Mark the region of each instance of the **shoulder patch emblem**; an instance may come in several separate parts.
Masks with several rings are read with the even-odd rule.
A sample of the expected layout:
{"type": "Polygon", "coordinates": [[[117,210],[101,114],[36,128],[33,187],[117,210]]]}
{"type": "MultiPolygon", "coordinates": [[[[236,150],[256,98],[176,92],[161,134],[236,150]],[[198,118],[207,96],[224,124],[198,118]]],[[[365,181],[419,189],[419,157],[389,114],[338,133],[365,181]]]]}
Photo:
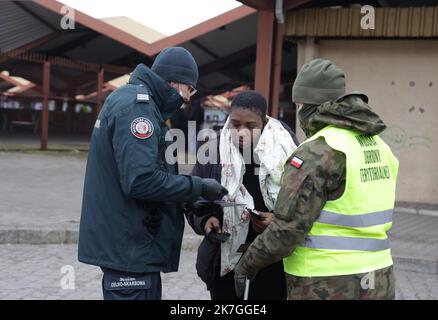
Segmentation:
{"type": "Polygon", "coordinates": [[[301,168],[301,167],[304,162],[303,160],[295,156],[294,156],[290,162],[290,166],[291,165],[298,169],[301,168]]]}
{"type": "Polygon", "coordinates": [[[137,96],[137,102],[145,102],[149,101],[149,95],[147,94],[138,93],[137,96]]]}
{"type": "Polygon", "coordinates": [[[132,134],[137,138],[142,139],[146,139],[152,136],[154,129],[152,122],[148,119],[143,117],[140,117],[133,120],[130,127],[131,129],[132,134]]]}

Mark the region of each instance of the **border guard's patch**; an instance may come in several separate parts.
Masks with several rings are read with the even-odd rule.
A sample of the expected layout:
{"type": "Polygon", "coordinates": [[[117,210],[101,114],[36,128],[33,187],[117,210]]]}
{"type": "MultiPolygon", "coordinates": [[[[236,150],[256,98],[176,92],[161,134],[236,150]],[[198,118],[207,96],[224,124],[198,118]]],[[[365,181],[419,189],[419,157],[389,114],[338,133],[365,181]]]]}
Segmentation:
{"type": "Polygon", "coordinates": [[[137,95],[137,100],[136,98],[137,103],[148,103],[148,102],[150,98],[147,90],[145,86],[141,84],[136,87],[137,95]]]}
{"type": "Polygon", "coordinates": [[[137,96],[137,102],[148,102],[149,100],[149,96],[148,94],[138,93],[137,96]]]}
{"type": "Polygon", "coordinates": [[[152,122],[148,119],[143,117],[140,117],[133,120],[130,127],[131,127],[131,131],[133,135],[137,138],[142,139],[146,139],[152,136],[154,129],[152,122]]]}

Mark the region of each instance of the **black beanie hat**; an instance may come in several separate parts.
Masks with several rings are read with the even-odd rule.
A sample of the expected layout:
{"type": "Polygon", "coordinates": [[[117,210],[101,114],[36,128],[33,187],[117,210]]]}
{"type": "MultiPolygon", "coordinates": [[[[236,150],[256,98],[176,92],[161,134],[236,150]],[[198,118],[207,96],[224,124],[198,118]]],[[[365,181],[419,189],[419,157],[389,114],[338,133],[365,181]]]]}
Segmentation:
{"type": "Polygon", "coordinates": [[[184,48],[180,47],[172,47],[162,50],[156,58],[151,68],[151,69],[163,79],[169,82],[171,81],[190,85],[196,87],[198,79],[198,68],[196,62],[190,52],[184,48]]]}

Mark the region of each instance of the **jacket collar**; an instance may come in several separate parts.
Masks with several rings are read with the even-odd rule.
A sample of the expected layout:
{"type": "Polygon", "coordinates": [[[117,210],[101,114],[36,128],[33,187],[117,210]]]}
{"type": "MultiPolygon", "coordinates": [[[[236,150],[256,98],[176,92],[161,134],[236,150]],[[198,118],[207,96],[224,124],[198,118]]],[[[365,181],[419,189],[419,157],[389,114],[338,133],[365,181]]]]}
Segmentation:
{"type": "Polygon", "coordinates": [[[148,87],[153,98],[162,116],[164,121],[170,118],[179,108],[184,103],[183,99],[177,91],[164,80],[149,68],[143,64],[139,64],[134,70],[131,75],[129,81],[130,84],[138,85],[142,84],[148,87]]]}

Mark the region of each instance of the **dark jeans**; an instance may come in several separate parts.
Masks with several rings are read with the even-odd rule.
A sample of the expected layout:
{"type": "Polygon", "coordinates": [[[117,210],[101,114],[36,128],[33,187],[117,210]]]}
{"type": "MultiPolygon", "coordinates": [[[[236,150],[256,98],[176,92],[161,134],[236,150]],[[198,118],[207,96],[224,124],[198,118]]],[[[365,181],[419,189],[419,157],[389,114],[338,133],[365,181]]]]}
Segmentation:
{"type": "Polygon", "coordinates": [[[129,273],[105,268],[101,268],[104,274],[103,276],[102,283],[103,296],[104,300],[161,300],[161,277],[159,272],[153,273],[129,273]]]}

